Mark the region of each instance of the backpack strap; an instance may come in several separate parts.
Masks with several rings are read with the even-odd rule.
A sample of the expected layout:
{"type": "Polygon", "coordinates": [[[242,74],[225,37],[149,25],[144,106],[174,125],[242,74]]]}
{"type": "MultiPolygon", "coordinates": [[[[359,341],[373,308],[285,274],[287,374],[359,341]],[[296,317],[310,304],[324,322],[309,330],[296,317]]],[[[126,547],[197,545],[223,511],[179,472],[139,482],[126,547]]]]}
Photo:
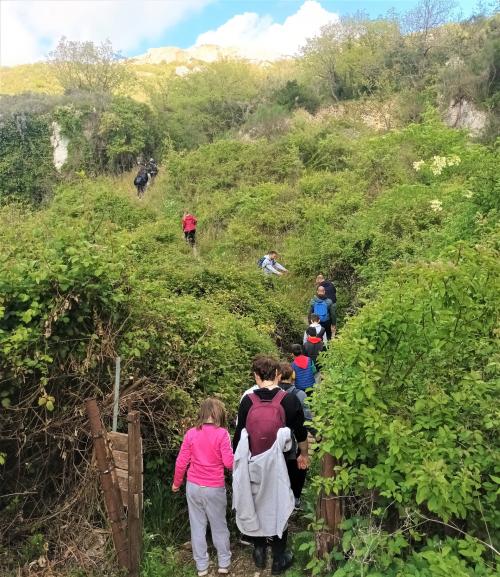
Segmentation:
{"type": "Polygon", "coordinates": [[[271,403],[276,405],[281,404],[281,402],[286,395],[287,395],[287,392],[281,389],[280,389],[278,393],[278,394],[275,395],[271,402],[271,403]]]}
{"type": "Polygon", "coordinates": [[[280,404],[282,400],[286,395],[287,391],[280,389],[273,399],[269,400],[262,399],[257,395],[255,393],[251,393],[247,396],[250,398],[252,405],[255,405],[258,401],[261,402],[268,402],[272,404],[280,404]]]}

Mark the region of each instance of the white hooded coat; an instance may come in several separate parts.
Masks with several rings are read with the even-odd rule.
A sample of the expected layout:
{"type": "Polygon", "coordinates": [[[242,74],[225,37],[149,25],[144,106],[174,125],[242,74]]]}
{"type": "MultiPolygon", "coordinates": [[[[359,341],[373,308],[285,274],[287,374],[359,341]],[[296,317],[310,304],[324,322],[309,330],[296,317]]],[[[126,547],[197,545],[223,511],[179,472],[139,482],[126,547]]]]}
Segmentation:
{"type": "Polygon", "coordinates": [[[270,449],[256,456],[250,456],[248,433],[244,428],[234,457],[233,480],[233,508],[236,513],[236,522],[239,529],[243,534],[252,537],[269,537],[277,535],[280,539],[287,526],[288,520],[294,509],[294,496],[291,488],[285,458],[283,452],[290,450],[292,444],[291,431],[287,426],[278,430],[277,439],[270,449]]]}

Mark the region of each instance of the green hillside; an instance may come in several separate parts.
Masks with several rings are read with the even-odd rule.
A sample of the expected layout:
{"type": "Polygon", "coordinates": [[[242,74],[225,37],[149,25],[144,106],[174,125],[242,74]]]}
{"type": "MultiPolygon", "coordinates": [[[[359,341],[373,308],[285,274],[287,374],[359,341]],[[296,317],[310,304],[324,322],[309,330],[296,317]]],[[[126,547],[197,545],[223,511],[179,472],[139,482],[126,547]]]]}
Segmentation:
{"type": "MultiPolygon", "coordinates": [[[[394,21],[354,22],[328,77],[319,56],[338,54],[338,43],[328,32],[310,43],[301,59],[264,68],[232,60],[215,63],[182,78],[169,74],[141,87],[148,98],[131,98],[122,87],[113,94],[79,93],[5,96],[0,143],[0,485],[0,566],[2,575],[22,575],[117,576],[91,451],[83,401],[96,396],[109,423],[115,356],[123,358],[124,395],[141,413],[145,451],[145,544],[143,577],[187,577],[195,574],[181,546],[188,534],[184,499],[170,492],[173,463],[183,435],[204,396],[219,396],[233,416],[242,392],[251,384],[250,359],[262,352],[289,359],[291,343],[300,342],[316,274],[321,271],[336,283],[338,298],[338,335],[324,357],[323,379],[312,400],[318,440],[307,490],[305,511],[292,527],[297,561],[288,576],[325,575],[331,577],[482,577],[498,575],[499,495],[498,427],[500,266],[498,257],[500,194],[498,131],[499,16],[443,26],[433,32],[435,43],[427,53],[422,33],[403,33],[394,21]],[[327,558],[316,559],[316,534],[322,527],[315,515],[316,496],[321,489],[343,501],[342,540],[327,558]],[[442,118],[449,102],[460,97],[488,115],[479,136],[444,125],[442,118]],[[141,202],[132,185],[139,155],[161,157],[160,174],[141,202]],[[258,269],[257,259],[273,247],[292,274],[269,281],[258,269]],[[68,141],[68,157],[59,172],[52,165],[51,122],[57,122],[68,141]],[[179,219],[186,208],[200,219],[196,253],[182,239],[179,219]],[[337,459],[334,478],[319,477],[319,461],[325,453],[337,459]],[[461,77],[446,76],[457,45],[462,52],[461,77]]],[[[254,575],[249,554],[238,549],[240,575],[254,575]]]]}

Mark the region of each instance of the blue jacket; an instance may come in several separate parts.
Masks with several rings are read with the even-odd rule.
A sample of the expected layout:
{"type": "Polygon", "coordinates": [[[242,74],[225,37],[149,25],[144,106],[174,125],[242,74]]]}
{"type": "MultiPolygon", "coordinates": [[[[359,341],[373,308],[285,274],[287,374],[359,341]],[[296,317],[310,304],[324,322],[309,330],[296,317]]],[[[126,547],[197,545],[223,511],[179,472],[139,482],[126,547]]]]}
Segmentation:
{"type": "Polygon", "coordinates": [[[314,376],[315,370],[314,363],[311,358],[307,357],[304,355],[300,355],[294,359],[291,365],[295,373],[295,385],[297,389],[305,390],[314,386],[315,380],[314,376]]]}

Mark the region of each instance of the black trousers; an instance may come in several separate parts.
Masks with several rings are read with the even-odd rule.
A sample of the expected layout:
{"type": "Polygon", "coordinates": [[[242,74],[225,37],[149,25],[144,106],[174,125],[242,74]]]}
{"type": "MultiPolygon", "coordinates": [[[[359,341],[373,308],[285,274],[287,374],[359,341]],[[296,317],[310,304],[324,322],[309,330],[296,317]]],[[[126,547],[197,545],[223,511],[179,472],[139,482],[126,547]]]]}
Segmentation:
{"type": "Polygon", "coordinates": [[[290,480],[291,488],[293,492],[295,498],[298,499],[301,497],[302,491],[305,483],[307,471],[306,469],[303,470],[298,468],[296,459],[291,460],[286,460],[287,467],[290,480]]]}
{"type": "Polygon", "coordinates": [[[280,539],[278,536],[268,537],[252,537],[250,538],[254,545],[254,547],[265,547],[269,544],[271,545],[273,557],[277,557],[283,554],[286,549],[288,533],[288,528],[283,533],[282,537],[280,539]]]}
{"type": "Polygon", "coordinates": [[[185,231],[184,233],[186,242],[187,242],[192,245],[196,244],[195,243],[195,238],[196,230],[191,230],[193,231],[185,231]]]}
{"type": "Polygon", "coordinates": [[[331,320],[327,320],[329,321],[321,321],[320,324],[325,330],[325,335],[326,333],[327,340],[331,340],[332,336],[332,325],[331,320]]]}

